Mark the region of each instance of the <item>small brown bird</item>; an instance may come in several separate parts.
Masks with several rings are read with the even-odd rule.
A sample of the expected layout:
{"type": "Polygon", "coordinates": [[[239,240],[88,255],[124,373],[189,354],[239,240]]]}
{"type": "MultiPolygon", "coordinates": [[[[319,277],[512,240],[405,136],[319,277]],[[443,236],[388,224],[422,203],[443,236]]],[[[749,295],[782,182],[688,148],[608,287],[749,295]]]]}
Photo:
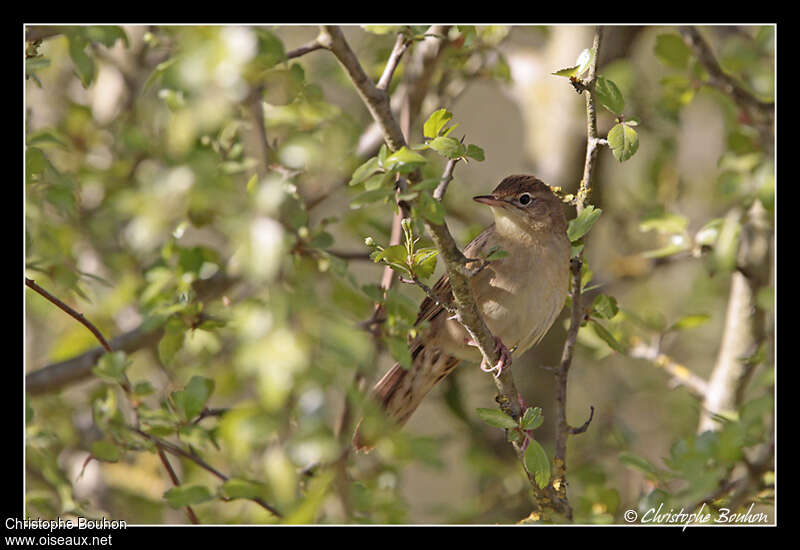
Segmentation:
{"type": "MultiPolygon", "coordinates": [[[[464,248],[464,255],[470,259],[482,259],[496,246],[508,253],[504,258],[490,262],[470,280],[474,297],[485,323],[498,341],[502,359],[497,365],[490,367],[481,363],[481,368],[486,371],[498,371],[510,363],[509,348],[520,355],[540,341],[562,310],[568,292],[570,244],[566,234],[567,225],[561,202],[547,185],[531,175],[513,175],[505,178],[490,195],[475,196],[474,200],[491,207],[495,221],[464,248]]],[[[403,426],[432,387],[448,375],[462,361],[481,362],[481,355],[462,326],[448,315],[445,309],[428,296],[421,304],[416,323],[429,321],[429,327],[410,344],[413,363],[409,370],[396,363],[373,388],[372,395],[395,424],[403,426]]],[[[453,297],[448,277],[444,275],[431,290],[443,302],[452,302],[453,297]]],[[[357,449],[369,448],[372,437],[362,435],[357,427],[353,442],[357,449]]]]}

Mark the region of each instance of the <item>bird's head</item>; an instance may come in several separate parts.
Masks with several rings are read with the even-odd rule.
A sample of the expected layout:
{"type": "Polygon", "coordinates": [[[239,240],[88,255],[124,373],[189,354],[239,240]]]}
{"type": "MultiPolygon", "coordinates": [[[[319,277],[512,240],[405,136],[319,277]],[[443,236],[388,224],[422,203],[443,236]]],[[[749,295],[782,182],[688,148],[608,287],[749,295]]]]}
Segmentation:
{"type": "Polygon", "coordinates": [[[513,236],[517,234],[530,235],[545,231],[566,231],[566,221],[561,201],[553,192],[551,188],[532,175],[512,175],[503,179],[490,195],[481,195],[472,198],[477,202],[488,205],[492,208],[497,230],[502,234],[513,236]]]}

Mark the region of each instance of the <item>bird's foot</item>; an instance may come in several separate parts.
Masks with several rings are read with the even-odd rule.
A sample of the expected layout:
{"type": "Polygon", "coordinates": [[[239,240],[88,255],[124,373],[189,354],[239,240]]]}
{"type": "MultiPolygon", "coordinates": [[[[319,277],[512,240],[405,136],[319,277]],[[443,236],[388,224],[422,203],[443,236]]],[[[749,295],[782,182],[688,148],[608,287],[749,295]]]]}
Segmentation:
{"type": "MultiPolygon", "coordinates": [[[[495,351],[500,353],[500,358],[494,366],[490,366],[487,364],[485,359],[481,361],[480,367],[483,372],[494,372],[495,378],[499,377],[505,367],[511,365],[512,361],[511,353],[501,340],[501,339],[495,336],[495,351]]],[[[470,345],[478,346],[472,340],[467,343],[470,345]]]]}

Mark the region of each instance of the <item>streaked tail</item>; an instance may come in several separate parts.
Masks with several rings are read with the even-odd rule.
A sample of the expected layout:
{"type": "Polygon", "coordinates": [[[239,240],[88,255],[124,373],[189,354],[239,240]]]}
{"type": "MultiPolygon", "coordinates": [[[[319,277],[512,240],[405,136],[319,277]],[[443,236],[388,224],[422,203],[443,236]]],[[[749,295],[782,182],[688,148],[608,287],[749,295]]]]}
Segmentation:
{"type": "MultiPolygon", "coordinates": [[[[398,426],[405,424],[430,390],[459,364],[459,359],[442,353],[438,348],[427,349],[423,346],[418,346],[412,354],[413,361],[410,370],[397,363],[377,382],[371,393],[371,397],[382,406],[388,419],[398,426]]],[[[353,444],[357,450],[371,451],[372,443],[360,432],[361,422],[358,423],[353,439],[353,444]]]]}

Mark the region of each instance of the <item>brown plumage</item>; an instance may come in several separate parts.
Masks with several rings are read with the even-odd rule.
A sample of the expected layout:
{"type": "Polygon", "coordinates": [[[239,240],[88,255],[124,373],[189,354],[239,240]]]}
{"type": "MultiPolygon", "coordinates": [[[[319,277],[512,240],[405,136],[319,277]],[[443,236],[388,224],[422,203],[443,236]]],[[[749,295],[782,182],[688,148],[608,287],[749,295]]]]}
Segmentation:
{"type": "MultiPolygon", "coordinates": [[[[493,247],[498,246],[508,252],[508,256],[490,263],[470,280],[476,303],[490,331],[518,356],[537,343],[546,333],[562,309],[568,291],[570,246],[566,233],[566,223],[561,202],[548,186],[531,175],[512,175],[504,179],[490,195],[477,196],[473,199],[491,207],[495,221],[464,248],[466,258],[477,259],[484,258],[493,247]]],[[[416,322],[429,321],[429,327],[410,344],[413,362],[408,371],[396,363],[373,388],[372,396],[383,408],[388,418],[398,425],[405,423],[431,388],[449,374],[462,360],[480,362],[481,357],[478,349],[468,343],[468,335],[461,325],[448,317],[447,312],[429,296],[421,304],[416,322]]],[[[446,273],[431,289],[441,302],[452,302],[453,296],[446,273]]],[[[364,449],[368,444],[357,428],[354,438],[355,448],[364,449]]]]}

